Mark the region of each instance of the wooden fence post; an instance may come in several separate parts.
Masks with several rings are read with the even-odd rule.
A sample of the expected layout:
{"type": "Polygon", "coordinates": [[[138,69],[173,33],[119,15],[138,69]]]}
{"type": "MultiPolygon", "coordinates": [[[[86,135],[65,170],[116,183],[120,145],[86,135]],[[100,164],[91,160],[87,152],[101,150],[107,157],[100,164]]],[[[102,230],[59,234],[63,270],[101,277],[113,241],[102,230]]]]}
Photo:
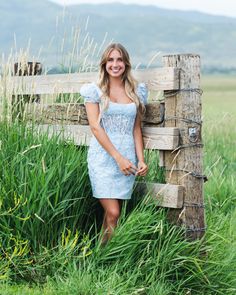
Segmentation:
{"type": "MultiPolygon", "coordinates": [[[[13,120],[17,118],[19,120],[21,120],[23,116],[24,111],[25,103],[34,102],[40,102],[40,95],[36,94],[34,95],[12,95],[12,118],[13,120]]],[[[42,71],[42,64],[38,62],[31,62],[23,63],[25,62],[14,63],[13,74],[15,76],[24,76],[41,75],[42,71]]]]}
{"type": "Polygon", "coordinates": [[[201,131],[202,124],[201,117],[201,101],[200,76],[200,56],[193,54],[180,54],[176,55],[169,55],[163,56],[163,62],[165,67],[176,67],[180,69],[180,80],[179,90],[168,91],[164,91],[165,101],[165,116],[164,127],[178,127],[180,131],[179,147],[173,151],[163,151],[163,162],[165,169],[166,182],[173,184],[183,185],[185,187],[183,209],[168,209],[168,217],[169,221],[186,227],[186,238],[192,240],[200,238],[204,235],[205,229],[204,203],[203,190],[203,182],[205,179],[203,172],[202,140],[201,131]]]}

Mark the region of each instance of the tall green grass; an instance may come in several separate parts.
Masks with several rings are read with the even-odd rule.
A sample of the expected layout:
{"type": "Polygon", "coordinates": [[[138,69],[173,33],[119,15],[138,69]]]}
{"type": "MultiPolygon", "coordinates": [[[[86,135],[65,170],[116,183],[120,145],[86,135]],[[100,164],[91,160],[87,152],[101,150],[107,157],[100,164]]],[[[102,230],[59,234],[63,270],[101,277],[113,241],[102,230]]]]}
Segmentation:
{"type": "Polygon", "coordinates": [[[234,294],[236,287],[236,258],[235,209],[228,212],[210,204],[208,192],[206,213],[208,229],[205,236],[201,241],[189,242],[184,239],[183,230],[166,222],[166,210],[158,208],[146,195],[138,202],[125,203],[119,223],[113,238],[104,249],[100,247],[99,236],[102,210],[91,196],[91,191],[88,178],[86,159],[87,148],[83,147],[76,148],[73,144],[65,144],[56,137],[50,138],[46,135],[36,136],[32,129],[21,124],[9,125],[1,123],[1,213],[0,217],[1,253],[1,279],[6,282],[2,285],[3,294],[17,294],[19,288],[19,294],[36,294],[40,292],[46,294],[196,294],[234,294]],[[23,283],[27,283],[32,286],[24,287],[23,283]]]}
{"type": "Polygon", "coordinates": [[[208,176],[209,180],[205,185],[205,197],[207,200],[209,208],[211,211],[215,210],[226,214],[235,210],[236,198],[236,151],[235,147],[236,139],[236,102],[235,104],[236,86],[235,82],[236,77],[226,76],[211,76],[203,79],[202,84],[204,91],[202,103],[203,103],[203,134],[205,147],[204,151],[204,160],[205,172],[208,176]]]}
{"type": "MultiPolygon", "coordinates": [[[[236,130],[234,95],[236,91],[234,80],[223,77],[208,77],[203,80],[203,108],[204,172],[209,179],[205,186],[206,217],[207,229],[203,239],[193,242],[185,241],[182,229],[168,223],[166,219],[167,209],[159,208],[146,196],[140,199],[133,195],[132,200],[124,203],[121,217],[112,239],[105,248],[101,248],[99,231],[102,223],[102,209],[96,199],[92,198],[86,161],[87,147],[74,147],[73,142],[65,143],[57,137],[50,137],[46,134],[37,134],[33,126],[15,123],[11,124],[4,121],[0,123],[0,255],[0,266],[1,294],[156,294],[236,294],[236,225],[235,192],[236,152],[234,146],[236,130]]],[[[150,169],[149,175],[144,179],[154,181],[163,181],[163,173],[155,163],[159,160],[156,152],[145,152],[150,169]]]]}
{"type": "Polygon", "coordinates": [[[72,253],[76,251],[78,257],[82,253],[86,256],[89,249],[88,235],[93,217],[94,203],[92,199],[88,198],[90,194],[86,161],[86,149],[82,147],[77,148],[72,144],[64,144],[55,137],[50,139],[45,135],[36,136],[34,131],[23,124],[8,125],[2,122],[0,126],[1,133],[0,168],[0,200],[1,208],[0,221],[2,254],[5,258],[6,264],[1,271],[11,278],[11,273],[25,277],[25,270],[28,276],[34,276],[37,272],[37,258],[33,257],[39,253],[44,253],[39,259],[47,271],[47,258],[50,258],[50,251],[60,251],[64,258],[68,251],[72,253]],[[84,252],[83,247],[88,247],[84,252]],[[35,268],[32,272],[29,268],[35,268]]]}

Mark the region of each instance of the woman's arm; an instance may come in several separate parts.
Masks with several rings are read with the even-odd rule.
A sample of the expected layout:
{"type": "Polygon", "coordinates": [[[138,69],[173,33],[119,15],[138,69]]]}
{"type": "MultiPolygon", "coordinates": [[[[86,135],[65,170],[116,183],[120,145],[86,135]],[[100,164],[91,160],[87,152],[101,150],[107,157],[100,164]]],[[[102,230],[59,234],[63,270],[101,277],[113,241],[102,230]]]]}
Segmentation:
{"type": "Polygon", "coordinates": [[[88,119],[91,130],[94,135],[103,148],[114,158],[118,165],[121,171],[126,175],[130,175],[130,173],[134,174],[138,170],[137,169],[133,163],[132,163],[127,159],[122,156],[112,143],[107,135],[105,131],[101,126],[98,120],[99,116],[99,106],[96,102],[96,104],[89,102],[88,101],[85,105],[88,119]]]}
{"type": "Polygon", "coordinates": [[[141,119],[139,114],[138,113],[135,120],[134,131],[134,138],[136,153],[138,160],[138,169],[137,175],[144,176],[146,175],[148,168],[149,167],[145,164],[144,153],[144,149],[142,132],[141,127],[141,119]]]}
{"type": "Polygon", "coordinates": [[[144,151],[143,140],[141,126],[141,120],[139,115],[138,113],[135,120],[134,131],[134,139],[136,152],[138,160],[139,161],[144,161],[144,154],[143,149],[144,151]]]}
{"type": "Polygon", "coordinates": [[[90,103],[86,103],[85,105],[88,119],[91,130],[94,135],[98,141],[109,154],[116,160],[120,155],[120,154],[117,150],[112,143],[104,130],[101,126],[98,121],[99,115],[99,108],[98,104],[90,103]]]}

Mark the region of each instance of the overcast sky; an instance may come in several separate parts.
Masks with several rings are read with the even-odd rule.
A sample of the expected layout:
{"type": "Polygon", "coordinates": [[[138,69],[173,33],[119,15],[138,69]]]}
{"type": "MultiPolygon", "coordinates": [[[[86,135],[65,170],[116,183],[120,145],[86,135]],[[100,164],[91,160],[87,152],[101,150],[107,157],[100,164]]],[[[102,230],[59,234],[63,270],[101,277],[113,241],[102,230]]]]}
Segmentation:
{"type": "Polygon", "coordinates": [[[188,10],[195,10],[213,14],[223,15],[236,17],[236,0],[144,0],[119,0],[117,1],[107,0],[52,0],[51,1],[64,5],[76,4],[85,3],[104,3],[119,2],[127,4],[130,3],[134,3],[142,5],[152,4],[160,7],[173,9],[188,10]]]}

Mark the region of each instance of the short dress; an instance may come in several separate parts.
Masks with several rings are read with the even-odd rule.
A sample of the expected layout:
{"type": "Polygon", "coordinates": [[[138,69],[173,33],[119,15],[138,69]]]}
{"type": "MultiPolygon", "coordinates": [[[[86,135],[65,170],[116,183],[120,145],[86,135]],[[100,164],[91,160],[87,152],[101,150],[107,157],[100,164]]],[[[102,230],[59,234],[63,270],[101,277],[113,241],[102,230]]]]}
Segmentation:
{"type": "MultiPolygon", "coordinates": [[[[92,188],[93,197],[100,198],[121,199],[126,200],[131,199],[135,178],[133,174],[126,176],[120,170],[118,165],[114,159],[100,144],[94,135],[92,135],[88,151],[87,159],[89,176],[92,188]]],[[[134,125],[137,112],[136,104],[134,102],[125,104],[109,101],[109,107],[102,113],[101,117],[100,124],[117,150],[125,157],[131,161],[136,167],[138,162],[136,153],[133,133],[134,125]]],[[[81,88],[80,93],[84,99],[84,103],[89,102],[100,104],[102,92],[98,86],[94,83],[86,83],[81,88]]],[[[145,83],[139,83],[136,92],[139,97],[141,102],[145,105],[147,104],[148,91],[145,83]]]]}

